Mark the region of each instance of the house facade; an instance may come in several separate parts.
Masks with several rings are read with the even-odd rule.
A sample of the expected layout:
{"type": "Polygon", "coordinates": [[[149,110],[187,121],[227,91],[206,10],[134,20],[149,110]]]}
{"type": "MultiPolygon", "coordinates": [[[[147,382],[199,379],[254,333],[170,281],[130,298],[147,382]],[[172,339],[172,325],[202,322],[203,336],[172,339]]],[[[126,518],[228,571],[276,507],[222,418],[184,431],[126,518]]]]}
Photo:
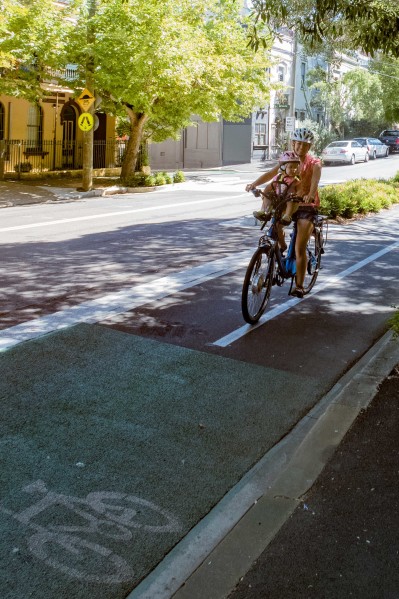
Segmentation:
{"type": "MultiPolygon", "coordinates": [[[[24,99],[4,95],[0,95],[0,143],[3,149],[4,167],[5,173],[16,172],[40,172],[81,169],[83,159],[83,134],[78,125],[78,120],[83,111],[73,94],[71,88],[59,86],[56,79],[52,79],[49,72],[49,78],[41,84],[43,95],[37,103],[31,103],[24,99]]],[[[96,112],[94,138],[94,168],[106,168],[120,165],[120,158],[115,138],[115,118],[100,112],[96,112]]],[[[62,75],[64,80],[73,80],[77,68],[71,65],[62,75]]]]}

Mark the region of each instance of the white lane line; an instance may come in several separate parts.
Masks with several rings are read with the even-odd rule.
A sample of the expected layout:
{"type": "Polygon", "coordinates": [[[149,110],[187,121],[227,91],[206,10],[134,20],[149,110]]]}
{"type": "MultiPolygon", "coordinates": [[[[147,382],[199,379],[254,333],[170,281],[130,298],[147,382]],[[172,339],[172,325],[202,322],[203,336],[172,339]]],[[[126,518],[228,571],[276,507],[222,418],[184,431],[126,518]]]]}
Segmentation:
{"type": "Polygon", "coordinates": [[[327,288],[337,285],[341,280],[387,253],[395,249],[399,246],[399,241],[398,241],[375,253],[337,274],[332,276],[326,281],[317,287],[308,295],[301,299],[297,298],[293,298],[282,304],[276,307],[262,316],[256,325],[251,325],[247,324],[243,326],[214,342],[211,344],[220,347],[226,347],[258,328],[267,322],[278,316],[293,307],[297,304],[311,297],[327,288]]]}
{"type": "MultiPolygon", "coordinates": [[[[187,206],[204,204],[209,203],[214,203],[220,201],[232,200],[232,195],[230,194],[226,196],[194,201],[177,203],[166,205],[159,205],[150,207],[106,213],[56,220],[13,226],[0,229],[0,233],[26,229],[50,226],[61,224],[84,221],[107,218],[122,215],[163,210],[162,211],[163,215],[166,209],[181,207],[183,208],[187,206]]],[[[247,193],[243,193],[234,196],[234,199],[245,196],[249,197],[247,193]]]]}
{"type": "Polygon", "coordinates": [[[0,352],[8,349],[20,343],[54,331],[66,328],[82,322],[95,323],[136,308],[142,305],[150,303],[226,274],[248,263],[254,249],[236,253],[220,259],[210,262],[163,277],[114,293],[108,294],[104,296],[31,321],[24,322],[4,330],[0,330],[0,352]]]}

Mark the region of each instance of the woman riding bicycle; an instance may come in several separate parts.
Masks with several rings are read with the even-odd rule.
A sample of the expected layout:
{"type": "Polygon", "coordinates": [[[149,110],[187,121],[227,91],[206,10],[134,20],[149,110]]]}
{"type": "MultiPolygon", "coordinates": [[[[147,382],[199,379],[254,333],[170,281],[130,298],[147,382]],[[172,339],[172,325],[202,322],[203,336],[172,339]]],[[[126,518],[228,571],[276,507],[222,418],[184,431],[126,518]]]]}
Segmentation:
{"type": "MultiPolygon", "coordinates": [[[[295,278],[296,286],[292,293],[298,297],[303,297],[304,293],[303,285],[306,271],[307,263],[306,247],[310,237],[314,229],[314,217],[317,213],[317,209],[320,203],[317,189],[321,174],[321,160],[308,154],[311,146],[314,140],[314,134],[310,129],[304,128],[295,129],[292,139],[293,150],[300,160],[299,174],[301,179],[297,193],[302,199],[294,216],[297,222],[297,235],[295,248],[296,260],[296,274],[295,278]]],[[[246,185],[246,190],[250,191],[258,186],[267,182],[277,175],[279,168],[279,164],[273,168],[260,176],[253,183],[246,185]]]]}

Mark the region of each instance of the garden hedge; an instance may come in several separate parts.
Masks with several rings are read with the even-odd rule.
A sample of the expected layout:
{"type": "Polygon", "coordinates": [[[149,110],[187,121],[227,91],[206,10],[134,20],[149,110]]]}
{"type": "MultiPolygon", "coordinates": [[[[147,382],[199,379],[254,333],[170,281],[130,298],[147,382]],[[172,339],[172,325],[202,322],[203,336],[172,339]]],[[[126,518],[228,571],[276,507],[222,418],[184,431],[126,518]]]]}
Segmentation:
{"type": "Polygon", "coordinates": [[[320,201],[320,212],[333,219],[339,217],[346,218],[350,218],[358,214],[366,214],[372,212],[378,212],[384,208],[388,208],[395,203],[399,203],[399,172],[394,178],[387,180],[382,180],[362,179],[346,182],[341,184],[329,185],[319,189],[320,201]]]}

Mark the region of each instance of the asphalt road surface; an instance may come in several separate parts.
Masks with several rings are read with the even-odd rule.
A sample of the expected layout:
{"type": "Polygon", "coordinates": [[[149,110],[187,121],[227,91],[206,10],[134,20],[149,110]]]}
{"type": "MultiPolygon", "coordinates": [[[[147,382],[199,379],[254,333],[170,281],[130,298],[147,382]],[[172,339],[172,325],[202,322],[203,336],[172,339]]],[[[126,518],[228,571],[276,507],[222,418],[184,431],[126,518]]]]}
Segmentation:
{"type": "MultiPolygon", "coordinates": [[[[142,196],[120,196],[7,209],[1,225],[2,289],[0,344],[0,392],[3,399],[0,518],[4,532],[0,548],[2,596],[6,599],[45,598],[114,599],[126,597],[182,538],[235,489],[245,475],[304,416],[385,331],[397,297],[399,207],[342,225],[330,224],[322,271],[313,292],[301,301],[287,297],[288,285],[273,289],[270,308],[258,327],[245,326],[240,309],[242,279],[260,232],[250,216],[259,203],[243,192],[243,182],[253,179],[253,172],[244,175],[226,174],[185,184],[181,188],[142,196]]],[[[361,163],[347,169],[362,170],[361,163]]],[[[335,172],[347,167],[330,167],[335,172]]]]}

